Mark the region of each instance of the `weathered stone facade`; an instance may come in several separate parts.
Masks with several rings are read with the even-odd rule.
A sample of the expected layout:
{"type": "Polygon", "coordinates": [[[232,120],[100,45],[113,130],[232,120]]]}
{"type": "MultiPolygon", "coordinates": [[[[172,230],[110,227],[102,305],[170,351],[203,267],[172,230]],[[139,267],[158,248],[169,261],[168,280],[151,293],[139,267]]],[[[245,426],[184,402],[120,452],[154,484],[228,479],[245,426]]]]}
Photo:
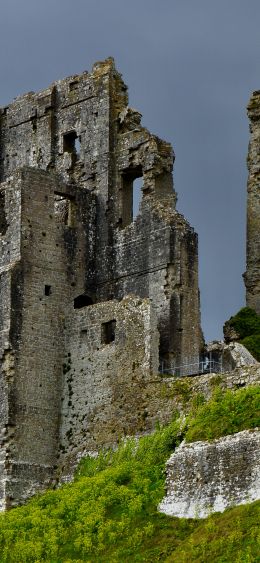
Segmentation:
{"type": "Polygon", "coordinates": [[[247,209],[247,268],[244,276],[246,288],[246,296],[247,306],[255,309],[258,314],[260,314],[260,239],[259,235],[260,229],[260,91],[255,91],[250,100],[248,107],[248,114],[250,121],[250,139],[248,157],[248,186],[247,209]]]}
{"type": "Polygon", "coordinates": [[[156,415],[156,405],[152,406],[149,394],[157,381],[160,386],[161,378],[158,374],[158,350],[159,338],[156,315],[148,299],[144,300],[129,296],[120,301],[107,301],[72,312],[66,318],[66,338],[65,342],[66,358],[63,368],[64,376],[62,395],[60,450],[60,466],[64,474],[70,466],[70,462],[83,455],[85,450],[95,452],[104,444],[113,446],[118,438],[151,429],[156,415]],[[114,333],[114,340],[107,342],[112,325],[114,333]]]}
{"type": "Polygon", "coordinates": [[[205,518],[213,512],[223,512],[226,508],[251,502],[260,499],[260,434],[259,429],[247,430],[215,440],[211,443],[199,441],[189,444],[183,443],[178,447],[167,462],[166,471],[166,483],[167,495],[159,505],[159,510],[166,514],[183,518],[205,518]]]}
{"type": "Polygon", "coordinates": [[[1,329],[0,333],[1,379],[0,423],[1,427],[1,485],[2,507],[18,502],[53,479],[60,458],[72,458],[78,450],[96,450],[98,446],[115,442],[120,436],[150,429],[156,420],[156,402],[150,390],[161,382],[158,373],[159,357],[179,363],[197,359],[202,345],[199,310],[197,236],[187,222],[175,209],[176,197],[172,183],[173,152],[170,145],[151,134],[141,125],[141,114],[128,107],[127,90],[112,59],[94,65],[92,72],[68,78],[37,94],[26,94],[0,110],[0,285],[1,329]],[[133,185],[136,178],[142,178],[142,199],[137,217],[133,219],[133,185]]]}

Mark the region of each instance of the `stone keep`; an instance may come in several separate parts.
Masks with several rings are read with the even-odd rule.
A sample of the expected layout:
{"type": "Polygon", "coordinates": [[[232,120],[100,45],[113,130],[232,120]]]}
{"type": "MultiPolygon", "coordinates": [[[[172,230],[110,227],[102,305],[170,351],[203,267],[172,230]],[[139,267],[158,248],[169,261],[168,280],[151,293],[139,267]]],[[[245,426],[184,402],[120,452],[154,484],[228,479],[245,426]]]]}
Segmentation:
{"type": "Polygon", "coordinates": [[[2,508],[16,504],[54,479],[56,469],[82,452],[97,450],[99,446],[113,444],[120,436],[150,429],[156,420],[156,400],[150,406],[146,391],[153,382],[161,383],[158,374],[159,358],[177,363],[197,361],[202,342],[199,310],[197,236],[184,218],[175,209],[176,197],[172,182],[173,153],[170,145],[151,134],[142,126],[140,113],[128,107],[127,89],[111,58],[93,66],[92,72],[59,81],[40,93],[28,93],[0,110],[0,322],[1,390],[0,413],[1,435],[0,468],[0,495],[2,508]],[[142,179],[142,199],[137,217],[133,219],[133,184],[138,177],[142,179]]]}

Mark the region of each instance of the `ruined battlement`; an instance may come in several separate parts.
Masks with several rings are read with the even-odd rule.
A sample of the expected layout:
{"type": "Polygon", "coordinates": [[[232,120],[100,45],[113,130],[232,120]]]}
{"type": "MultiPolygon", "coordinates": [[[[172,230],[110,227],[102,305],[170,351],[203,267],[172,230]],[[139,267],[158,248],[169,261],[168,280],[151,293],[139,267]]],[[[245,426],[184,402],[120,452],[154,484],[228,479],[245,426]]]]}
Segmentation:
{"type": "Polygon", "coordinates": [[[156,400],[151,400],[152,385],[160,385],[159,358],[178,363],[198,358],[203,343],[200,325],[197,235],[176,208],[176,194],[173,187],[172,172],[174,156],[171,146],[142,127],[140,113],[128,107],[127,89],[111,58],[94,65],[92,71],[58,81],[42,92],[24,94],[0,111],[0,297],[1,317],[0,342],[1,378],[0,427],[1,431],[0,492],[2,508],[12,506],[47,484],[82,451],[95,451],[101,446],[114,444],[122,435],[150,430],[156,422],[156,400]],[[141,182],[139,212],[134,217],[133,194],[137,178],[141,182]]]}

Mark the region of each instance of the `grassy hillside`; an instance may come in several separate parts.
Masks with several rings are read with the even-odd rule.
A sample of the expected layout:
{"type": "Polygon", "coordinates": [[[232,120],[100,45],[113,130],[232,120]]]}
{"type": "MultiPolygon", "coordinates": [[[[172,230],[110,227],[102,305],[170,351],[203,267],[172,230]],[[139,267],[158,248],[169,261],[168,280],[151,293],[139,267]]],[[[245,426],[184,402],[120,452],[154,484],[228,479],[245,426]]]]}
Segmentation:
{"type": "Polygon", "coordinates": [[[217,390],[211,400],[205,405],[199,395],[195,398],[190,416],[184,421],[176,417],[170,425],[138,440],[133,439],[123,443],[117,451],[104,453],[95,459],[89,457],[82,460],[74,482],[54,491],[50,491],[30,501],[26,506],[15,509],[0,517],[0,562],[36,562],[63,563],[88,561],[97,562],[169,561],[178,563],[191,561],[202,562],[259,562],[260,544],[259,529],[260,502],[231,509],[203,520],[186,520],[169,517],[157,513],[156,508],[164,493],[164,473],[165,461],[185,435],[189,441],[200,439],[218,437],[220,430],[222,435],[259,425],[260,387],[252,387],[231,393],[217,390]]]}

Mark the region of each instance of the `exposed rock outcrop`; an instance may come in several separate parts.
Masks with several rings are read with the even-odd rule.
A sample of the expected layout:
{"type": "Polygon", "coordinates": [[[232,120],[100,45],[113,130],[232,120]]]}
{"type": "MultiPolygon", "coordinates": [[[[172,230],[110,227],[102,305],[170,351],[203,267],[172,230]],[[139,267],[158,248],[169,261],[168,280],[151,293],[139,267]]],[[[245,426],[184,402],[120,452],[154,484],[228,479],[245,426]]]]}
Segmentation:
{"type": "Polygon", "coordinates": [[[221,367],[221,371],[225,373],[236,369],[241,367],[254,365],[258,364],[257,360],[255,359],[245,346],[238,342],[234,341],[227,343],[220,341],[213,341],[208,344],[206,348],[206,352],[209,358],[213,358],[221,367]]]}

